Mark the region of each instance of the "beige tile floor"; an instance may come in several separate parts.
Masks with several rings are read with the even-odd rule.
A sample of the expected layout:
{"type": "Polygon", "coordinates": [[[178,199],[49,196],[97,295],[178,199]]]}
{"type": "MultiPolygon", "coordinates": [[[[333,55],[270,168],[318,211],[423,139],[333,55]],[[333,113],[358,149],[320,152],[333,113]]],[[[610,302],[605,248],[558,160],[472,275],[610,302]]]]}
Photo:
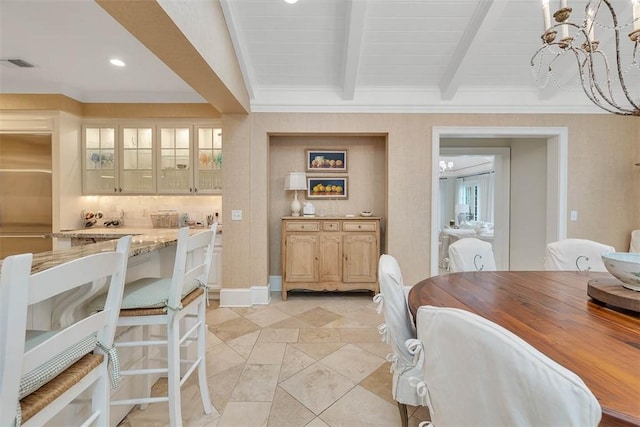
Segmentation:
{"type": "MultiPolygon", "coordinates": [[[[182,389],[183,418],[185,426],[249,427],[266,426],[280,427],[297,426],[317,427],[364,426],[401,426],[397,404],[391,397],[391,375],[386,357],[391,348],[381,341],[376,327],[384,320],[377,310],[370,293],[291,293],[287,301],[281,301],[279,293],[273,293],[271,305],[248,308],[221,308],[213,301],[208,309],[207,320],[210,333],[208,339],[207,372],[214,412],[208,416],[203,413],[195,374],[182,389]]],[[[133,409],[121,423],[121,427],[160,426],[168,425],[167,403],[151,404],[146,410],[133,409]]],[[[419,422],[428,419],[427,409],[409,407],[409,426],[417,426],[419,422]]],[[[166,390],[166,382],[161,379],[154,387],[159,394],[166,390]]]]}

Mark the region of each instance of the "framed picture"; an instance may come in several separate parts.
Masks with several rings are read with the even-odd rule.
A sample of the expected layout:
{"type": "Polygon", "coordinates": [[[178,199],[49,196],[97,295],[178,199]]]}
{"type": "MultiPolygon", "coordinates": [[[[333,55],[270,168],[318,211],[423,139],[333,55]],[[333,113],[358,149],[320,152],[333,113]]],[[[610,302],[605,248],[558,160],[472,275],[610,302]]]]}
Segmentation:
{"type": "Polygon", "coordinates": [[[306,170],[309,172],[347,172],[347,150],[316,150],[310,149],[306,151],[306,170]]]}
{"type": "Polygon", "coordinates": [[[333,177],[329,178],[321,177],[307,177],[307,199],[348,199],[348,194],[347,177],[333,177]]]}

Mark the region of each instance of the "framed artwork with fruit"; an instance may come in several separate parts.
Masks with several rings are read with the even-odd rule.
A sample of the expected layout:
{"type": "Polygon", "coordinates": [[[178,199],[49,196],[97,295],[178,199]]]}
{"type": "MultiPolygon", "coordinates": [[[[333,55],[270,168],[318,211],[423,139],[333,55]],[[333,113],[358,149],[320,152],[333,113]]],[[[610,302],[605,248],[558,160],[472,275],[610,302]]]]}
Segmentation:
{"type": "Polygon", "coordinates": [[[307,199],[347,199],[348,195],[347,177],[333,177],[329,178],[319,177],[307,177],[307,199]]]}
{"type": "Polygon", "coordinates": [[[306,170],[309,172],[347,172],[347,150],[318,150],[308,149],[306,152],[306,170]]]}

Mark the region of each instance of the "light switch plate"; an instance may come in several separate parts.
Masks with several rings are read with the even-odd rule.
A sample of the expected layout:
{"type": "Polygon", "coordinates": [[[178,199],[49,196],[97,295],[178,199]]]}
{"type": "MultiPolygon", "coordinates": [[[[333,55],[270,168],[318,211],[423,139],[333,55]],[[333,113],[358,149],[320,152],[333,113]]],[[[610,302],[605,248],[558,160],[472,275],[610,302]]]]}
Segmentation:
{"type": "Polygon", "coordinates": [[[231,219],[235,221],[243,220],[242,219],[242,210],[232,210],[231,215],[231,219]]]}

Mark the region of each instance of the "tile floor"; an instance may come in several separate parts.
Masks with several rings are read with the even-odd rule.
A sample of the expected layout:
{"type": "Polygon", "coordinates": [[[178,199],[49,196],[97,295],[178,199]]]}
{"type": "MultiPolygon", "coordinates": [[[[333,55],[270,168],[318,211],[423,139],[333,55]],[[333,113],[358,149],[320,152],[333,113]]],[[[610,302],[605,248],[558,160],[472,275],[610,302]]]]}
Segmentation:
{"type": "MultiPolygon", "coordinates": [[[[381,341],[376,327],[383,322],[383,316],[377,313],[370,293],[292,293],[286,302],[280,300],[280,293],[273,293],[271,305],[248,308],[220,308],[214,300],[208,309],[207,320],[209,328],[207,370],[214,412],[208,416],[203,413],[195,374],[182,389],[183,417],[185,426],[249,427],[266,426],[280,427],[297,426],[317,427],[358,426],[401,426],[397,405],[391,396],[391,375],[386,357],[391,348],[381,341]]],[[[168,425],[167,403],[152,404],[144,411],[133,409],[119,426],[127,427],[168,425]]],[[[409,407],[409,426],[417,426],[419,422],[428,419],[428,410],[409,407]]],[[[160,393],[166,388],[166,381],[160,380],[154,388],[160,393]]]]}

